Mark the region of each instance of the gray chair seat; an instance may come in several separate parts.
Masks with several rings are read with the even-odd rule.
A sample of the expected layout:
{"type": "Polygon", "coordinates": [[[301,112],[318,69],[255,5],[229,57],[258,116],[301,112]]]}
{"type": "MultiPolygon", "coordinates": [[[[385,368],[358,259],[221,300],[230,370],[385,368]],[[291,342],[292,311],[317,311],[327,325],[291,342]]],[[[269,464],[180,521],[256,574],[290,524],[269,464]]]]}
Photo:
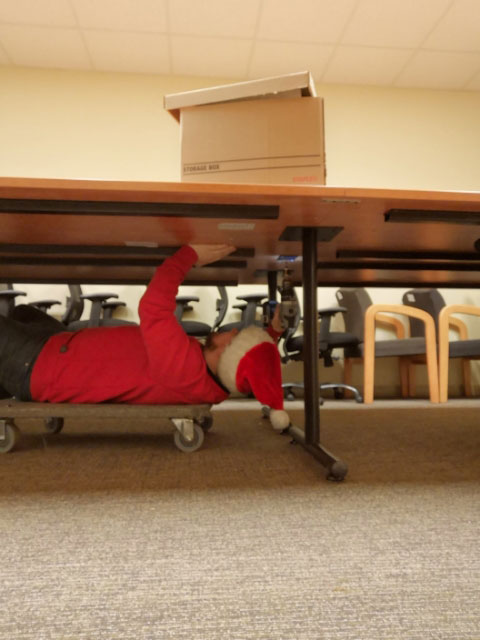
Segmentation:
{"type": "Polygon", "coordinates": [[[190,336],[198,338],[205,337],[211,333],[212,329],[208,324],[198,321],[182,320],[181,325],[185,332],[190,336]]]}
{"type": "Polygon", "coordinates": [[[470,357],[476,357],[480,356],[480,339],[468,339],[466,340],[457,340],[449,342],[449,358],[470,357]]]}
{"type": "MultiPolygon", "coordinates": [[[[379,340],[375,342],[375,357],[398,357],[407,356],[424,355],[426,350],[425,338],[417,338],[396,339],[388,340],[379,340]]],[[[364,344],[361,343],[345,351],[346,357],[355,358],[364,358],[364,344]]]]}
{"type": "MultiPolygon", "coordinates": [[[[357,346],[359,342],[357,338],[351,334],[344,332],[328,332],[328,346],[329,350],[337,348],[344,348],[346,347],[353,348],[357,346]]],[[[303,351],[304,335],[292,337],[289,341],[289,351],[303,351]]]]}

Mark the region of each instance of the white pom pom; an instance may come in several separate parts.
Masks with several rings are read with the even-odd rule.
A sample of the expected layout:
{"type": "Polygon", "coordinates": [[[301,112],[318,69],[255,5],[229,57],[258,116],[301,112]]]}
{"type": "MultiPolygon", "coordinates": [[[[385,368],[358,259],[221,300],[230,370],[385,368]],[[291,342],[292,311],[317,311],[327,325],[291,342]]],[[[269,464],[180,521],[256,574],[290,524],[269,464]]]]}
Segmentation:
{"type": "Polygon", "coordinates": [[[290,425],[290,420],[287,412],[283,410],[277,410],[271,409],[269,416],[271,424],[275,430],[282,431],[290,425]]]}

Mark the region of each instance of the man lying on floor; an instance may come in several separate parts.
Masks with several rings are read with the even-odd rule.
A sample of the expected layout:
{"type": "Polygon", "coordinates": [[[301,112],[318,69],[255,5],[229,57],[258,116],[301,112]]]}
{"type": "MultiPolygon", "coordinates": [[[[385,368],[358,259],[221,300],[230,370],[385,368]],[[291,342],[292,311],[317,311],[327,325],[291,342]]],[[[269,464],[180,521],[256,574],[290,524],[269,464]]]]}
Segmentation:
{"type": "Polygon", "coordinates": [[[194,266],[199,267],[221,259],[233,251],[234,247],[226,245],[188,245],[181,248],[158,267],[139,304],[139,325],[99,327],[68,331],[62,323],[32,306],[18,305],[10,317],[0,317],[0,391],[3,396],[14,396],[17,400],[60,403],[201,404],[215,404],[224,401],[232,392],[253,393],[258,400],[271,408],[270,419],[275,429],[282,430],[290,423],[283,406],[280,358],[276,343],[282,331],[278,308],[271,325],[266,331],[256,326],[209,334],[204,346],[186,334],[175,317],[176,294],[188,271],[194,266]]]}

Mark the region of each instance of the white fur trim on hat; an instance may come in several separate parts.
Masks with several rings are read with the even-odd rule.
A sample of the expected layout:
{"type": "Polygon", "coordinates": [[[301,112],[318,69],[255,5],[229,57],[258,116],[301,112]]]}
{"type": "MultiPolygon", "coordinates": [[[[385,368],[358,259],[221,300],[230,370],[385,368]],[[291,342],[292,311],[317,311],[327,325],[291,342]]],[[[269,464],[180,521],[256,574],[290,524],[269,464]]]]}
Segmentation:
{"type": "Polygon", "coordinates": [[[236,384],[236,374],[239,362],[246,353],[252,348],[264,342],[268,342],[275,343],[272,337],[264,330],[260,327],[252,325],[239,332],[225,349],[221,355],[218,363],[217,374],[223,384],[229,391],[233,393],[238,391],[236,384]]]}
{"type": "Polygon", "coordinates": [[[290,424],[290,420],[287,412],[283,410],[277,410],[271,409],[269,414],[269,418],[273,428],[277,431],[282,431],[287,428],[290,424]]]}

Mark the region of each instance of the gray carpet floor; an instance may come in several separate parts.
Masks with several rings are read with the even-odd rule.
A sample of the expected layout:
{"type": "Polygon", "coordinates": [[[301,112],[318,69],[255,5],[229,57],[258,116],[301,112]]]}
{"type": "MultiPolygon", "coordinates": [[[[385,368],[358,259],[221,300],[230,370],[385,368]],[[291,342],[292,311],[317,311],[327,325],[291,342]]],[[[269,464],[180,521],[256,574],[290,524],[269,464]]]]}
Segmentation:
{"type": "MultiPolygon", "coordinates": [[[[328,404],[322,411],[322,442],[350,465],[344,483],[329,483],[317,461],[287,437],[274,434],[254,403],[226,403],[215,411],[215,423],[201,450],[187,455],[175,449],[169,424],[68,421],[61,435],[43,435],[41,422],[19,422],[24,437],[16,451],[0,456],[0,640],[113,640],[122,639],[223,640],[390,640],[480,640],[480,451],[479,404],[475,402],[448,409],[433,408],[428,403],[392,404],[377,402],[372,410],[346,402],[328,404]]],[[[293,403],[289,410],[296,424],[302,425],[301,403],[293,403]]]]}

